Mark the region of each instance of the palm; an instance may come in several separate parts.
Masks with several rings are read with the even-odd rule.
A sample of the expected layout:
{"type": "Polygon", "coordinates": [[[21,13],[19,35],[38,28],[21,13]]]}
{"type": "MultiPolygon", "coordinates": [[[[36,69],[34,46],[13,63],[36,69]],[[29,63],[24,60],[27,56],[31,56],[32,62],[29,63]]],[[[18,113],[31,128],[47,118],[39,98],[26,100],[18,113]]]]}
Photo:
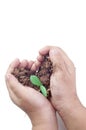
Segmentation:
{"type": "Polygon", "coordinates": [[[24,99],[25,99],[25,103],[27,103],[29,108],[32,109],[32,108],[35,109],[42,109],[42,107],[50,105],[50,102],[46,99],[48,98],[44,97],[41,93],[37,91],[32,88],[26,87],[28,88],[24,88],[26,89],[25,92],[26,93],[24,99]],[[30,105],[29,106],[29,104],[30,104],[30,105]]]}
{"type": "MultiPolygon", "coordinates": [[[[39,92],[34,89],[29,87],[25,87],[21,84],[20,84],[16,78],[12,75],[11,75],[11,79],[12,78],[9,83],[7,80],[7,85],[9,89],[9,92],[10,96],[14,103],[20,107],[25,111],[28,109],[30,110],[28,111],[32,111],[32,109],[34,110],[38,109],[42,109],[42,107],[50,105],[50,102],[45,98],[47,97],[45,97],[39,92]]],[[[27,62],[26,60],[22,62],[18,61],[20,60],[15,60],[15,61],[11,63],[10,67],[8,68],[7,75],[11,74],[13,70],[14,70],[14,68],[18,66],[22,67],[26,67],[27,66],[30,70],[32,66],[33,66],[34,62],[27,62]]]]}

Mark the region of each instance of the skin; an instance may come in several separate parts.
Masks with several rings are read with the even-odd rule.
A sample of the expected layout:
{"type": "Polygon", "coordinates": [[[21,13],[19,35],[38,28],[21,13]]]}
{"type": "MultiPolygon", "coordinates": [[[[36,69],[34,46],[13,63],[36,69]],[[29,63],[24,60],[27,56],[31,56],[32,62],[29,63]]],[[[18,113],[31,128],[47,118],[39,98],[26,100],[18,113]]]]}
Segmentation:
{"type": "Polygon", "coordinates": [[[27,114],[31,120],[32,124],[32,130],[48,130],[46,129],[53,130],[58,130],[58,125],[56,115],[56,113],[50,102],[40,93],[37,91],[29,87],[25,87],[21,84],[18,81],[11,73],[13,72],[14,68],[18,66],[25,67],[27,66],[29,69],[32,69],[33,64],[35,64],[35,63],[31,61],[29,62],[25,60],[24,59],[21,63],[19,60],[20,59],[17,59],[13,61],[10,65],[7,71],[6,76],[6,81],[7,87],[9,94],[10,97],[13,102],[26,113],[27,113],[27,114]],[[52,121],[52,125],[51,123],[52,121]]]}
{"type": "Polygon", "coordinates": [[[31,62],[24,61],[20,62],[18,59],[11,63],[6,74],[6,82],[9,93],[10,96],[14,103],[18,106],[25,111],[30,118],[32,122],[33,130],[47,130],[49,127],[49,130],[58,130],[58,125],[56,117],[55,110],[58,111],[58,112],[62,118],[67,129],[68,130],[82,130],[82,126],[83,128],[83,130],[86,130],[86,110],[82,104],[81,104],[76,92],[76,83],[75,68],[73,63],[72,62],[62,49],[52,46],[46,46],[39,51],[39,56],[38,56],[36,61],[35,62],[29,61],[31,62]],[[52,96],[50,103],[43,95],[36,91],[31,88],[25,87],[21,85],[11,73],[15,67],[19,66],[27,66],[32,70],[36,70],[40,65],[43,60],[43,56],[45,56],[48,52],[53,65],[53,74],[51,75],[50,82],[50,88],[52,96]],[[52,121],[52,125],[51,123],[52,121]]]}
{"type": "Polygon", "coordinates": [[[53,73],[51,77],[50,84],[51,93],[52,95],[51,102],[62,118],[67,129],[68,130],[82,130],[82,126],[83,128],[83,130],[86,130],[86,111],[85,107],[81,104],[76,92],[76,83],[75,68],[73,63],[72,62],[62,49],[61,49],[57,47],[47,46],[40,50],[39,53],[38,60],[42,61],[43,60],[43,56],[49,53],[50,58],[53,64],[53,69],[54,67],[53,73]]]}

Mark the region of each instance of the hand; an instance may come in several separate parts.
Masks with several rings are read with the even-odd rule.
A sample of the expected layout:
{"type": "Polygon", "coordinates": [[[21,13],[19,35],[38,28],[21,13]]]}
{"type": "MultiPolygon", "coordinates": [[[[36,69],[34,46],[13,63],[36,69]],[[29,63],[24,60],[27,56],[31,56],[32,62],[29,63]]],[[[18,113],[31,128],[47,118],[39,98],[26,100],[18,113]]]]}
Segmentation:
{"type": "MultiPolygon", "coordinates": [[[[6,76],[6,82],[10,97],[15,104],[27,113],[31,120],[34,127],[35,126],[36,128],[37,124],[39,126],[45,126],[45,124],[49,124],[53,130],[53,126],[54,126],[55,130],[57,129],[57,121],[54,108],[52,106],[48,100],[40,93],[32,88],[28,87],[25,87],[20,83],[18,81],[12,74],[12,73],[14,69],[14,68],[19,66],[22,67],[26,67],[26,66],[30,69],[32,69],[32,65],[33,66],[34,66],[35,63],[31,61],[29,62],[25,60],[21,62],[17,59],[11,63],[7,71],[6,76]],[[55,125],[51,126],[51,121],[54,124],[55,125]]],[[[37,64],[39,63],[40,65],[40,62],[37,62],[37,64]]],[[[35,69],[37,68],[35,68],[33,67],[34,70],[35,69]]]]}
{"type": "Polygon", "coordinates": [[[58,111],[58,112],[61,111],[61,108],[69,107],[70,106],[77,100],[78,100],[76,92],[76,86],[75,69],[74,64],[72,62],[65,53],[64,51],[57,47],[52,46],[48,46],[46,47],[45,47],[39,51],[39,53],[38,60],[42,62],[43,58],[43,56],[47,54],[48,52],[50,57],[50,58],[53,64],[53,73],[50,80],[50,84],[51,94],[52,96],[51,101],[53,105],[58,111]]]}

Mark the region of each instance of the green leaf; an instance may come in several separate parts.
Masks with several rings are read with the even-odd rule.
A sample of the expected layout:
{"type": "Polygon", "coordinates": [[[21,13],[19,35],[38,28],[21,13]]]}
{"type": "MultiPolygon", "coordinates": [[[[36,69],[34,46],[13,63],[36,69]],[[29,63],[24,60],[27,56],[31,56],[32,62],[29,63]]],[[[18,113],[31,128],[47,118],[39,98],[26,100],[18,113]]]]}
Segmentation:
{"type": "Polygon", "coordinates": [[[31,80],[32,84],[38,86],[38,87],[42,85],[42,84],[40,80],[37,76],[33,75],[30,76],[30,82],[31,80]]]}
{"type": "Polygon", "coordinates": [[[46,86],[41,85],[40,88],[40,90],[45,97],[47,97],[47,91],[45,87],[46,86]]]}

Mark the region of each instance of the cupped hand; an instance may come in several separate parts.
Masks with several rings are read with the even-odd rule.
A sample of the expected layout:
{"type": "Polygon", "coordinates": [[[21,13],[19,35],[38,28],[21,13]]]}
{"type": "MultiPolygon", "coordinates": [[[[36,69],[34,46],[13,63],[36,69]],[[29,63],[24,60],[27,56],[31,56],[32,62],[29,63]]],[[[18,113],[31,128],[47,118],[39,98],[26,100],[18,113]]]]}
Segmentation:
{"type": "Polygon", "coordinates": [[[69,107],[75,100],[78,100],[76,92],[76,86],[75,69],[74,64],[72,62],[68,57],[63,50],[57,47],[53,46],[47,46],[45,47],[39,51],[39,53],[38,60],[42,62],[43,58],[43,56],[49,53],[50,59],[53,64],[53,72],[50,79],[50,83],[51,95],[52,95],[51,100],[52,103],[55,108],[55,110],[56,108],[59,112],[61,107],[66,105],[66,107],[68,103],[69,107]]]}
{"type": "MultiPolygon", "coordinates": [[[[36,70],[36,65],[37,67],[40,63],[40,61],[36,61],[36,63],[35,63],[32,61],[23,60],[21,63],[19,60],[20,59],[17,59],[13,61],[10,65],[8,69],[5,77],[6,81],[7,88],[9,92],[10,97],[15,104],[28,114],[31,119],[32,122],[35,126],[38,122],[38,124],[46,122],[46,123],[50,121],[50,120],[52,116],[52,122],[56,123],[57,122],[56,119],[55,111],[54,109],[48,100],[40,93],[34,89],[32,88],[23,86],[12,74],[12,73],[14,69],[15,68],[19,66],[22,67],[29,67],[27,68],[36,70]]],[[[57,124],[56,125],[57,127],[57,124]]]]}

